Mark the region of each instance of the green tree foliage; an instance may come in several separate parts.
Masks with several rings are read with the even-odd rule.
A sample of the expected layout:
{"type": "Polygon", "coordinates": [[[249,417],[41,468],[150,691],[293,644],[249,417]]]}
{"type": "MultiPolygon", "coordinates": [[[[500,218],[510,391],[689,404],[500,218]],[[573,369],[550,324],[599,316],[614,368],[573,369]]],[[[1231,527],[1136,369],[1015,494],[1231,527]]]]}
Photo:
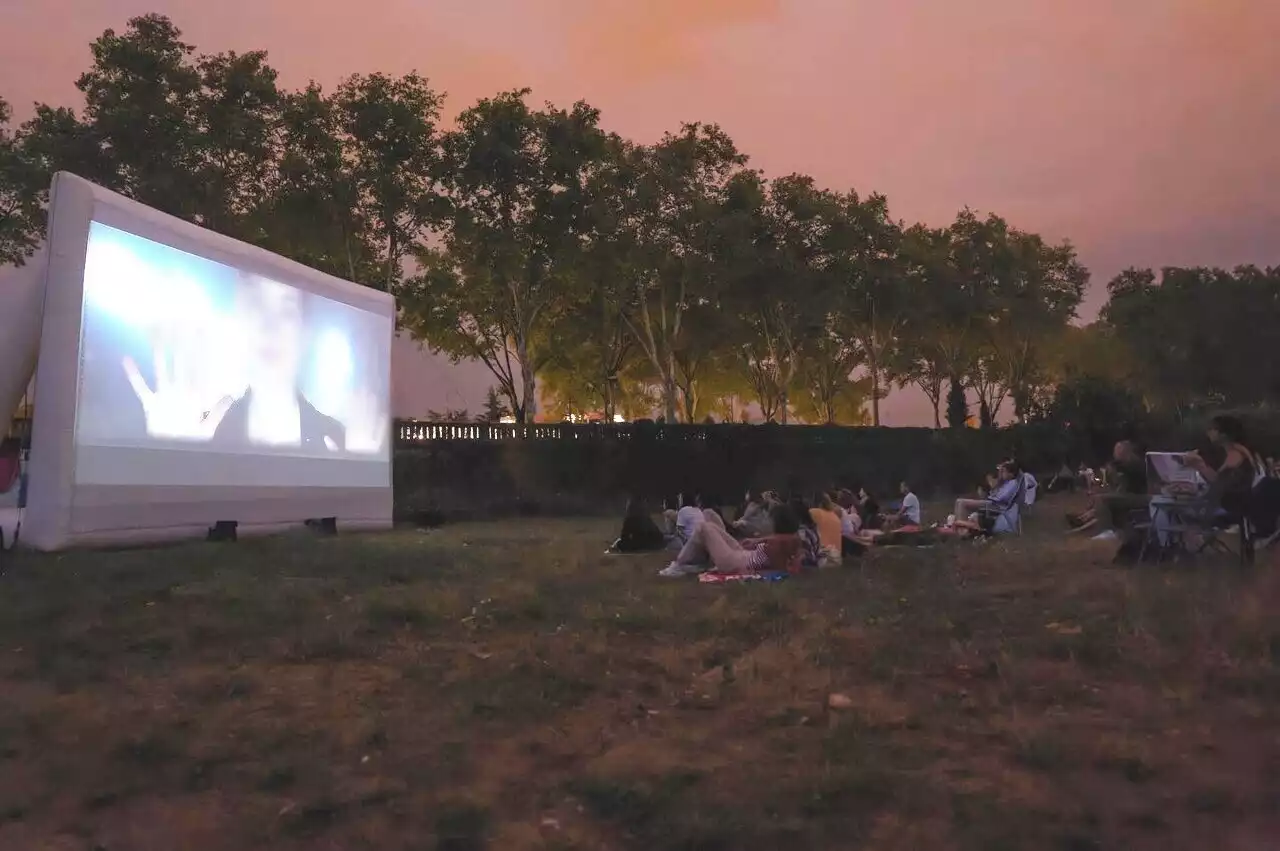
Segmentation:
{"type": "Polygon", "coordinates": [[[964,428],[968,424],[969,414],[969,408],[964,386],[957,378],[948,378],[947,382],[946,413],[946,419],[948,427],[954,429],[964,428]]]}
{"type": "Polygon", "coordinates": [[[1038,235],[1012,230],[1008,232],[1009,262],[1004,276],[998,280],[995,295],[995,314],[988,333],[987,346],[998,380],[1013,398],[1016,417],[1024,420],[1031,410],[1036,390],[1048,379],[1047,370],[1053,340],[1074,319],[1090,275],[1078,261],[1072,244],[1049,245],[1038,235]]]}
{"type": "Polygon", "coordinates": [[[537,411],[536,378],[552,358],[550,339],[581,264],[583,244],[591,225],[590,178],[609,153],[606,136],[598,127],[599,112],[581,102],[568,111],[548,105],[540,112],[526,105],[527,89],[489,97],[464,112],[444,142],[445,180],[450,217],[443,236],[444,251],[419,251],[419,263],[428,270],[400,290],[408,324],[434,348],[455,358],[478,358],[493,372],[518,422],[532,421],[537,411]]]}
{"type": "Polygon", "coordinates": [[[269,249],[336,276],[378,287],[387,269],[380,255],[377,233],[359,202],[359,187],[349,167],[346,142],[334,103],[313,83],[302,91],[283,96],[279,129],[279,159],[264,196],[248,218],[253,241],[269,249]]]}
{"type": "Polygon", "coordinates": [[[732,201],[733,182],[747,161],[724,131],[714,125],[688,124],[645,150],[635,190],[640,271],[635,280],[634,308],[625,315],[628,328],[657,375],[661,396],[661,410],[667,421],[675,421],[681,399],[686,417],[692,422],[699,402],[697,382],[714,355],[723,326],[719,308],[719,290],[726,284],[725,266],[713,251],[722,222],[719,215],[732,201]]]}
{"type": "Polygon", "coordinates": [[[1127,270],[1108,283],[1110,298],[1102,313],[1102,323],[1132,358],[1137,388],[1150,404],[1178,415],[1215,406],[1239,407],[1273,402],[1280,393],[1280,371],[1273,356],[1280,333],[1280,268],[1260,269],[1247,265],[1234,270],[1165,268],[1158,279],[1151,270],[1127,270]]]}
{"type": "Polygon", "coordinates": [[[582,235],[581,250],[571,274],[566,276],[565,308],[558,314],[550,347],[553,354],[547,372],[555,373],[560,395],[570,391],[575,398],[585,398],[609,421],[630,394],[623,383],[636,387],[636,374],[651,372],[639,364],[640,350],[626,320],[635,307],[637,292],[647,270],[639,239],[641,215],[637,190],[644,163],[644,151],[614,134],[604,140],[603,156],[587,171],[584,203],[589,204],[582,235]]]}
{"type": "Polygon", "coordinates": [[[203,136],[201,124],[201,72],[193,58],[195,48],[182,40],[182,33],[171,20],[156,13],[131,19],[123,34],[109,29],[91,45],[93,64],[75,83],[85,99],[84,118],[114,179],[109,185],[147,205],[191,221],[218,225],[217,217],[200,205],[211,197],[202,184],[207,154],[202,148],[213,143],[203,136]]]}
{"type": "Polygon", "coordinates": [[[510,411],[498,389],[491,386],[487,391],[482,412],[477,415],[477,421],[482,422],[495,423],[510,415],[510,411]]]}
{"type": "Polygon", "coordinates": [[[21,265],[36,248],[44,222],[44,214],[41,202],[39,169],[23,146],[23,139],[8,128],[11,115],[9,104],[0,98],[0,264],[21,265]]]}
{"type": "Polygon", "coordinates": [[[434,186],[441,173],[440,146],[435,132],[442,99],[417,72],[398,78],[382,74],[354,75],[340,85],[333,99],[333,109],[342,134],[344,166],[356,199],[355,208],[359,221],[372,228],[383,270],[380,288],[390,292],[402,278],[402,262],[414,249],[429,225],[441,218],[444,206],[434,186]]]}
{"type": "Polygon", "coordinates": [[[912,281],[902,261],[902,228],[889,217],[887,199],[879,194],[862,199],[852,190],[840,198],[841,212],[833,239],[832,273],[836,279],[834,330],[847,346],[859,348],[870,385],[870,399],[873,425],[880,425],[880,401],[885,391],[884,378],[890,374],[897,357],[894,353],[919,297],[910,289],[912,281]]]}
{"type": "Polygon", "coordinates": [[[739,318],[739,327],[730,332],[741,350],[742,367],[765,420],[786,422],[802,364],[810,358],[805,347],[822,347],[830,324],[832,287],[832,233],[840,228],[841,205],[834,195],[819,188],[811,177],[795,174],[766,183],[754,172],[743,172],[732,185],[722,231],[724,261],[729,267],[729,285],[720,306],[739,318]]]}
{"type": "Polygon", "coordinates": [[[37,104],[29,120],[14,129],[9,106],[0,100],[0,263],[22,263],[40,243],[51,174],[65,169],[170,213],[399,297],[401,328],[453,360],[479,359],[495,376],[485,417],[504,407],[523,422],[537,416],[540,396],[557,412],[632,418],[658,412],[668,421],[755,417],[828,423],[880,422],[880,401],[890,385],[919,388],[932,404],[935,426],[966,424],[971,393],[981,425],[998,422],[1008,400],[1017,418],[1076,422],[1118,416],[1134,408],[1183,414],[1216,405],[1261,406],[1280,395],[1280,371],[1271,356],[1280,328],[1280,269],[1130,269],[1112,281],[1101,320],[1085,329],[1072,325],[1089,277],[1069,242],[1052,243],[995,215],[963,209],[946,228],[895,222],[884,196],[824,188],[803,174],[766,178],[719,126],[690,122],[652,144],[637,144],[601,129],[599,112],[589,105],[530,107],[528,90],[502,92],[463,109],[449,133],[440,132],[443,99],[422,75],[353,74],[330,93],[311,83],[297,92],[283,89],[265,51],[198,53],[169,18],[151,13],[93,40],[89,67],[77,80],[82,109],[37,104]]]}

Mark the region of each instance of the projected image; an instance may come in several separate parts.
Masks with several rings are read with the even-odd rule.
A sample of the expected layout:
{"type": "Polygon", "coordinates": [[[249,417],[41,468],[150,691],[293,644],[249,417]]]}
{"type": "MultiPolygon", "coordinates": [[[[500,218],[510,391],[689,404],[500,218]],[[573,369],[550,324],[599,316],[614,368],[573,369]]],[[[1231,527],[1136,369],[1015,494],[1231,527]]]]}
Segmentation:
{"type": "Polygon", "coordinates": [[[388,381],[390,319],[94,222],[91,227],[85,267],[81,374],[76,439],[81,445],[201,449],[218,453],[386,458],[389,452],[388,381]]]}

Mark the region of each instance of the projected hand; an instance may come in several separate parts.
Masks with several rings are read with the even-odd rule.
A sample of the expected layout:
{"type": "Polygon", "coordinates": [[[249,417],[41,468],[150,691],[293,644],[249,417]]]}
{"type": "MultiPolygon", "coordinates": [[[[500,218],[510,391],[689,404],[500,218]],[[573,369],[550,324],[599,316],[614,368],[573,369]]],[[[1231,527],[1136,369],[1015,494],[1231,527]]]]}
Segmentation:
{"type": "Polygon", "coordinates": [[[132,358],[123,358],[122,365],[133,390],[144,410],[147,432],[150,437],[189,440],[207,440],[212,437],[217,427],[235,400],[227,395],[210,403],[209,396],[197,390],[194,382],[178,367],[170,368],[163,350],[157,347],[154,354],[155,388],[149,385],[132,358]]]}
{"type": "Polygon", "coordinates": [[[388,437],[389,424],[384,411],[376,395],[367,391],[358,391],[353,398],[344,421],[347,451],[362,454],[376,454],[381,451],[388,437]]]}

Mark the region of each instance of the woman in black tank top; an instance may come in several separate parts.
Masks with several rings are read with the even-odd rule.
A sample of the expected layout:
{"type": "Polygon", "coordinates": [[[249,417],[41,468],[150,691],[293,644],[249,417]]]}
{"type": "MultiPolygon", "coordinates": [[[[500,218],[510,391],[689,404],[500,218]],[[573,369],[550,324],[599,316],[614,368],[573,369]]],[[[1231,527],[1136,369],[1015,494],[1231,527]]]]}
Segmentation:
{"type": "Polygon", "coordinates": [[[1241,515],[1247,508],[1253,489],[1267,474],[1265,465],[1253,451],[1246,445],[1243,425],[1236,417],[1226,416],[1214,417],[1208,430],[1208,436],[1213,443],[1224,450],[1225,457],[1221,465],[1215,470],[1196,451],[1185,456],[1189,467],[1196,470],[1220,495],[1222,509],[1233,516],[1241,515]]]}

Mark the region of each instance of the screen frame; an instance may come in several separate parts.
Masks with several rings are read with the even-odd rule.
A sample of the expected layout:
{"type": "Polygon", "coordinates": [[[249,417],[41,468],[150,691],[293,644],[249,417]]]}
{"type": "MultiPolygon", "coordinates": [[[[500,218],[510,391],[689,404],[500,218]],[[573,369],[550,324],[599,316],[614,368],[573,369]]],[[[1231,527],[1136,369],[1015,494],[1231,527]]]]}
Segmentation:
{"type": "Polygon", "coordinates": [[[71,174],[60,171],[54,178],[50,195],[48,251],[40,348],[36,371],[28,511],[23,539],[38,549],[54,550],[79,542],[156,539],[199,534],[218,520],[233,520],[245,527],[273,528],[318,517],[334,517],[365,529],[390,527],[392,511],[391,446],[385,464],[385,486],[367,487],[108,486],[76,485],[77,448],[75,443],[82,364],[84,270],[92,221],[225,265],[262,275],[298,289],[388,319],[388,353],[395,333],[396,300],[389,294],[336,278],[246,243],[207,230],[145,206],[71,174]]]}

